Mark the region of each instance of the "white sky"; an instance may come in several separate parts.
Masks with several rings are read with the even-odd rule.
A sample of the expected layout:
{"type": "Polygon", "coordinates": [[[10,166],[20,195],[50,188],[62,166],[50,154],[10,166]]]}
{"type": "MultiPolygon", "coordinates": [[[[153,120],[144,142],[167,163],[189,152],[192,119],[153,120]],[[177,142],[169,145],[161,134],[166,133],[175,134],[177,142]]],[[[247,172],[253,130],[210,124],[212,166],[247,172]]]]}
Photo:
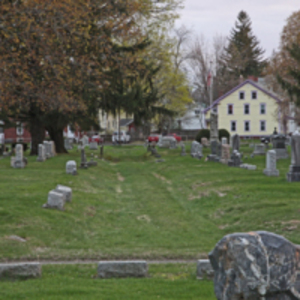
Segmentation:
{"type": "Polygon", "coordinates": [[[229,36],[231,30],[234,26],[238,13],[242,10],[246,11],[252,22],[252,29],[253,33],[258,39],[262,48],[266,50],[265,55],[267,58],[272,53],[273,49],[277,49],[280,39],[280,35],[288,17],[294,12],[300,9],[300,0],[204,0],[185,0],[185,8],[180,12],[181,18],[177,21],[176,26],[178,27],[183,24],[188,28],[193,30],[194,35],[202,35],[208,40],[217,35],[229,36]]]}

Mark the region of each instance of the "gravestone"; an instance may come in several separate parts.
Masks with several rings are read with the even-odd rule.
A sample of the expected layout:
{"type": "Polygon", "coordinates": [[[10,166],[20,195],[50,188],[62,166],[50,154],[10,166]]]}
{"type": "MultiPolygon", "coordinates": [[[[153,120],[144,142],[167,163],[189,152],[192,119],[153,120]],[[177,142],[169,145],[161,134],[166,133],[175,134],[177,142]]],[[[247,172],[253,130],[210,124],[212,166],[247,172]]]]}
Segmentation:
{"type": "Polygon", "coordinates": [[[195,158],[201,159],[203,155],[202,152],[202,146],[199,142],[195,141],[193,141],[191,147],[191,155],[194,159],[195,158]]]}
{"type": "Polygon", "coordinates": [[[236,233],[227,235],[220,240],[209,254],[209,259],[214,270],[214,292],[218,300],[236,300],[240,299],[251,300],[300,300],[299,264],[300,248],[281,236],[270,232],[258,231],[259,232],[241,233],[236,233]]]}
{"type": "Polygon", "coordinates": [[[162,139],[161,143],[158,143],[159,147],[164,148],[170,148],[170,141],[168,140],[162,139]]]}
{"type": "Polygon", "coordinates": [[[84,146],[81,150],[81,159],[80,168],[84,168],[84,169],[88,168],[87,161],[85,153],[84,146]]]}
{"type": "Polygon", "coordinates": [[[21,144],[17,144],[15,147],[15,156],[13,160],[12,161],[12,166],[15,168],[24,168],[26,165],[26,161],[23,156],[23,145],[21,144]]]}
{"type": "Polygon", "coordinates": [[[170,145],[169,149],[177,149],[177,143],[176,139],[174,140],[170,140],[170,145]]]}
{"type": "Polygon", "coordinates": [[[97,166],[97,162],[95,161],[94,160],[94,156],[95,155],[91,154],[91,159],[88,163],[87,161],[87,165],[88,167],[93,166],[97,166]]]}
{"type": "Polygon", "coordinates": [[[253,151],[252,156],[257,155],[265,155],[265,145],[263,144],[255,144],[254,149],[254,153],[253,151]]]}
{"type": "Polygon", "coordinates": [[[92,150],[98,150],[98,146],[97,142],[91,142],[89,145],[89,149],[92,150]]]}
{"type": "Polygon", "coordinates": [[[210,121],[210,141],[219,141],[218,124],[218,114],[216,112],[212,111],[211,110],[210,121]]]}
{"type": "Polygon", "coordinates": [[[263,172],[266,176],[279,176],[279,172],[276,168],[276,151],[274,150],[269,150],[267,151],[266,162],[266,167],[263,172]]]}
{"type": "Polygon", "coordinates": [[[276,159],[285,159],[289,157],[286,147],[286,138],[284,135],[280,134],[272,137],[273,150],[274,149],[276,153],[276,159]]]}
{"type": "Polygon", "coordinates": [[[221,145],[218,141],[214,140],[210,142],[211,150],[211,154],[207,157],[209,161],[219,162],[220,161],[221,151],[221,145]]]}
{"type": "Polygon", "coordinates": [[[69,174],[73,175],[77,175],[77,165],[76,161],[72,160],[68,161],[67,160],[66,167],[66,173],[69,174]]]}
{"type": "Polygon", "coordinates": [[[213,279],[214,275],[214,271],[209,260],[207,259],[201,259],[197,261],[196,277],[201,280],[204,279],[213,279]]]}
{"type": "Polygon", "coordinates": [[[60,193],[64,194],[66,202],[71,202],[72,200],[72,189],[69,187],[62,185],[58,184],[55,190],[56,191],[60,193]]]}
{"type": "Polygon", "coordinates": [[[181,156],[186,156],[186,148],[184,143],[182,142],[180,146],[181,146],[181,156]]]}
{"type": "Polygon", "coordinates": [[[84,135],[81,140],[82,144],[83,147],[87,146],[89,144],[89,140],[88,136],[84,135]]]}
{"type": "Polygon", "coordinates": [[[103,143],[100,147],[100,159],[103,159],[104,150],[104,146],[103,143]]]}
{"type": "Polygon", "coordinates": [[[51,152],[50,143],[48,141],[44,141],[43,143],[45,147],[45,154],[47,159],[49,159],[51,156],[51,152]]]}
{"type": "Polygon", "coordinates": [[[155,146],[156,145],[150,145],[149,149],[151,153],[151,155],[152,155],[157,158],[159,158],[162,156],[160,155],[159,155],[155,146]]]}
{"type": "Polygon", "coordinates": [[[148,273],[148,266],[146,261],[102,261],[104,262],[99,262],[98,266],[97,275],[98,273],[98,278],[115,278],[138,277],[147,277],[148,273]]]}
{"type": "Polygon", "coordinates": [[[221,154],[221,158],[220,162],[226,164],[228,164],[228,162],[230,159],[230,145],[226,144],[223,144],[221,145],[222,149],[221,147],[222,152],[221,154]]]}
{"type": "Polygon", "coordinates": [[[243,168],[249,170],[256,170],[257,168],[257,166],[256,165],[246,164],[242,164],[241,163],[240,168],[243,168]]]}
{"type": "Polygon", "coordinates": [[[233,150],[230,160],[228,162],[228,166],[233,167],[240,167],[241,163],[242,165],[241,155],[237,150],[233,150]]]}
{"type": "Polygon", "coordinates": [[[201,139],[201,143],[204,147],[208,147],[209,146],[208,139],[204,137],[202,138],[201,139]]]}
{"type": "Polygon", "coordinates": [[[46,160],[46,156],[45,145],[43,144],[39,144],[38,147],[38,154],[37,161],[40,162],[44,162],[46,160]]]}
{"type": "Polygon", "coordinates": [[[226,137],[222,137],[221,142],[222,145],[228,144],[228,139],[226,137]]]}
{"type": "Polygon", "coordinates": [[[238,134],[234,134],[231,138],[232,148],[233,152],[235,150],[239,151],[240,149],[240,138],[238,134]]]}
{"type": "Polygon", "coordinates": [[[71,143],[71,140],[67,138],[64,140],[64,146],[66,150],[72,150],[73,146],[71,143]]]}
{"type": "Polygon", "coordinates": [[[59,192],[55,190],[51,190],[48,194],[48,198],[47,203],[43,205],[43,208],[52,208],[62,210],[64,209],[64,205],[66,201],[66,197],[64,193],[59,192]]]}
{"type": "Polygon", "coordinates": [[[38,262],[28,262],[24,263],[1,263],[0,266],[0,279],[8,280],[23,279],[21,280],[37,278],[41,277],[42,273],[42,268],[40,263],[38,262]]]}
{"type": "Polygon", "coordinates": [[[291,140],[291,153],[292,151],[291,163],[289,171],[287,174],[287,181],[291,182],[300,181],[300,134],[298,130],[292,135],[291,140]]]}
{"type": "Polygon", "coordinates": [[[54,141],[50,141],[49,144],[51,157],[54,157],[56,154],[56,150],[54,141]]]}

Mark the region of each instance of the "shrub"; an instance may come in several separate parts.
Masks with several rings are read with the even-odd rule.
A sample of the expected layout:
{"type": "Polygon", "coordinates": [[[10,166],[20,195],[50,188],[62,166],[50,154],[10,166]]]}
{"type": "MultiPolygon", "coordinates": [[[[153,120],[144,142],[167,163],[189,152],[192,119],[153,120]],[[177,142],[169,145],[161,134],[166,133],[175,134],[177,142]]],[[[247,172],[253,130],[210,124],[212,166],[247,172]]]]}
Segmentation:
{"type": "Polygon", "coordinates": [[[209,141],[210,137],[210,130],[208,129],[201,129],[196,136],[195,140],[199,142],[200,144],[201,142],[201,138],[205,138],[204,137],[208,139],[209,141]]]}
{"type": "Polygon", "coordinates": [[[230,133],[225,129],[219,129],[219,140],[220,140],[224,137],[226,137],[229,142],[230,137],[230,133]]]}

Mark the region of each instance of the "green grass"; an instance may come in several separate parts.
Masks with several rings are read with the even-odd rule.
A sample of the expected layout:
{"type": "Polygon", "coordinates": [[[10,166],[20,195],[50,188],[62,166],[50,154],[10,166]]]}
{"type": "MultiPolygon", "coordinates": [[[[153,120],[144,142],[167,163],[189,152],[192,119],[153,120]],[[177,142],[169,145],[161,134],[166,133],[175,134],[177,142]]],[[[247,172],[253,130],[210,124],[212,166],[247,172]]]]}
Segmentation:
{"type": "MultiPolygon", "coordinates": [[[[9,158],[0,159],[0,260],[73,259],[114,259],[141,258],[148,259],[171,258],[196,258],[205,257],[219,239],[228,233],[258,230],[268,230],[285,236],[293,242],[300,243],[300,203],[299,199],[300,183],[287,183],[285,177],[291,160],[278,160],[280,178],[266,177],[262,172],[265,167],[265,157],[249,158],[243,161],[259,166],[256,171],[228,167],[222,164],[193,159],[189,156],[181,157],[180,150],[158,150],[165,162],[157,164],[142,146],[126,146],[122,147],[105,147],[105,161],[98,160],[98,166],[85,170],[78,169],[79,176],[65,175],[66,160],[75,159],[79,164],[80,154],[74,150],[69,154],[57,156],[42,163],[36,161],[36,157],[28,157],[29,163],[25,169],[11,169],[9,158]],[[47,193],[58,184],[64,184],[73,188],[73,202],[65,205],[65,211],[60,211],[40,208],[47,201],[47,193]],[[26,244],[9,239],[9,235],[17,235],[26,239],[26,244]]],[[[249,156],[253,149],[243,145],[242,150],[245,156],[249,156]]]]}
{"type": "Polygon", "coordinates": [[[92,300],[96,299],[107,300],[140,300],[167,299],[178,300],[189,299],[187,300],[197,299],[210,300],[215,299],[212,282],[196,280],[195,272],[196,268],[196,264],[172,265],[149,265],[149,278],[127,279],[108,279],[104,280],[95,278],[97,265],[67,265],[43,266],[43,273],[42,278],[38,279],[23,281],[8,281],[0,282],[1,299],[10,300],[10,299],[17,300],[72,300],[92,300]]]}

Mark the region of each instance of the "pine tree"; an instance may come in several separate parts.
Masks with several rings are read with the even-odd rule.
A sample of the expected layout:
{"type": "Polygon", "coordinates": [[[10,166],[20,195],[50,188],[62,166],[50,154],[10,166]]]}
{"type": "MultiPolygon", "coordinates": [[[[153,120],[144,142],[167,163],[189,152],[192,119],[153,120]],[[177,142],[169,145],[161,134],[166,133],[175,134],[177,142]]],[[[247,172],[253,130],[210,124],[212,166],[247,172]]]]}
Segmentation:
{"type": "Polygon", "coordinates": [[[249,76],[261,76],[262,71],[266,64],[266,62],[263,58],[264,50],[259,46],[259,42],[257,38],[253,35],[251,25],[251,21],[247,13],[242,10],[238,15],[238,17],[235,26],[232,30],[229,38],[229,42],[228,46],[225,50],[224,63],[230,75],[236,80],[242,75],[245,79],[249,76]]]}

